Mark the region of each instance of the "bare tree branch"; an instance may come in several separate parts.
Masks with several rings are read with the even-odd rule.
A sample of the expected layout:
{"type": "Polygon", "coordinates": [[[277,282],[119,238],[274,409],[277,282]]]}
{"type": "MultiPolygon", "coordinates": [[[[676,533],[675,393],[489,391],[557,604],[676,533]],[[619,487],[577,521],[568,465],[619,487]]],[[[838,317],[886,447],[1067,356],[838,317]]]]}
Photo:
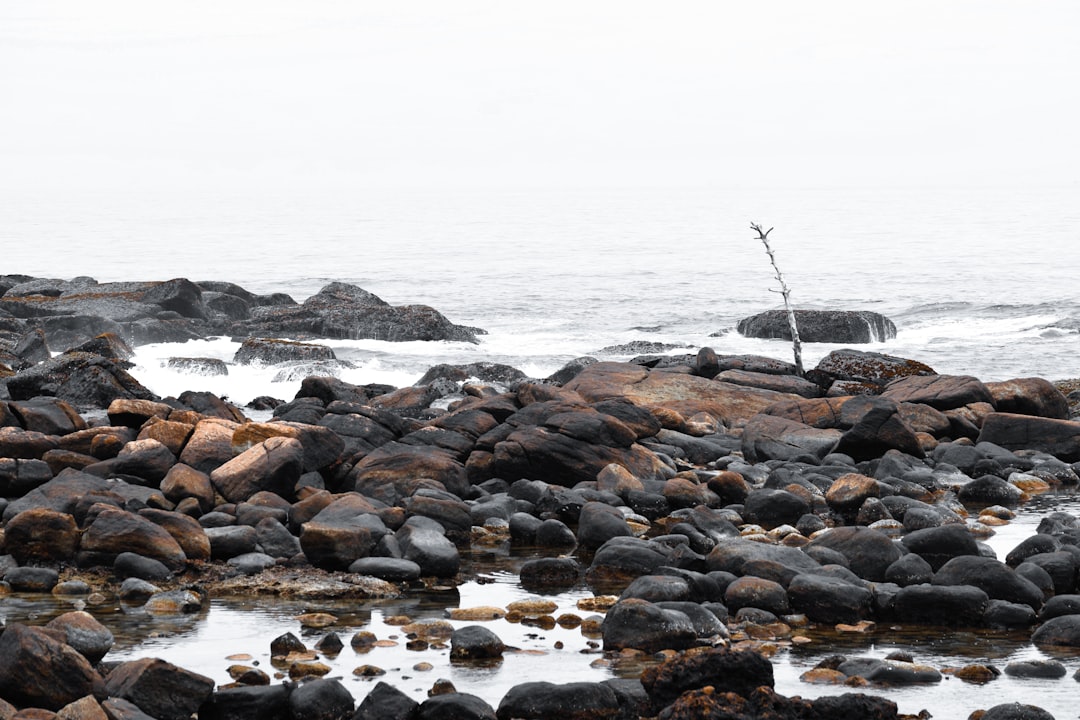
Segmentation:
{"type": "Polygon", "coordinates": [[[780,291],[770,289],[771,292],[779,292],[783,297],[792,337],[794,358],[797,372],[802,377],[805,373],[802,360],[801,340],[799,335],[795,313],[790,302],[790,291],[776,262],[775,256],[768,240],[768,236],[774,228],[764,231],[758,223],[751,223],[750,228],[758,233],[758,237],[762,242],[781,287],[780,291]]]}

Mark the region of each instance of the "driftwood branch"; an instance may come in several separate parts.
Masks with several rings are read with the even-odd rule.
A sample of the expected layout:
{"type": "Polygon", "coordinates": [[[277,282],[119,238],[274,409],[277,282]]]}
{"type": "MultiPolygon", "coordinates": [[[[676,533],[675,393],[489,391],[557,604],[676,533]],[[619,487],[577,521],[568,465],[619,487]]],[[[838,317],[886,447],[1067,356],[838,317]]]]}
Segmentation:
{"type": "Polygon", "coordinates": [[[781,287],[781,291],[771,290],[773,292],[779,292],[783,297],[792,338],[794,358],[797,372],[800,376],[805,375],[802,360],[801,340],[799,335],[795,313],[790,302],[790,291],[776,262],[775,256],[768,240],[768,236],[774,228],[770,228],[766,232],[758,223],[751,223],[750,228],[759,234],[757,239],[762,241],[778,281],[781,287]]]}

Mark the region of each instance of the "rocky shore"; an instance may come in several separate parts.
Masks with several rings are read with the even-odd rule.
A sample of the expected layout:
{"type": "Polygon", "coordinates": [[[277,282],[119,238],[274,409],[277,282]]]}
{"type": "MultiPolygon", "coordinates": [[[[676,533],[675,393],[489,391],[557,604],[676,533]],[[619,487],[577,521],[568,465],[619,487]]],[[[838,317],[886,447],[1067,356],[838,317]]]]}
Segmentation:
{"type": "MultiPolygon", "coordinates": [[[[302,304],[279,296],[259,297],[226,283],[98,283],[3,276],[0,291],[0,598],[46,593],[83,599],[83,607],[40,625],[10,622],[0,632],[0,720],[11,718],[499,718],[898,718],[897,704],[864,688],[994,680],[1003,672],[987,662],[939,669],[902,655],[881,659],[836,654],[805,675],[804,682],[850,686],[851,692],[808,700],[776,694],[770,654],[824,627],[863,632],[878,623],[927,629],[1023,632],[1036,647],[1069,656],[1080,649],[1080,519],[1054,512],[1001,560],[982,541],[1034,494],[1080,485],[1080,425],[1060,388],[1040,377],[992,383],[968,376],[942,376],[915,360],[849,350],[834,351],[801,378],[789,364],[769,358],[719,355],[708,347],[688,356],[643,356],[625,364],[579,360],[544,380],[491,364],[435,367],[414,386],[352,385],[317,370],[335,359],[314,341],[323,336],[471,340],[481,331],[454,325],[429,307],[392,308],[360,288],[334,283],[302,304]],[[292,637],[266,638],[283,677],[240,666],[228,686],[152,657],[119,663],[109,660],[113,637],[92,612],[106,605],[160,616],[198,612],[217,594],[368,600],[403,596],[461,582],[462,556],[469,548],[499,544],[539,552],[520,568],[520,583],[540,595],[583,584],[596,594],[580,624],[607,658],[652,657],[640,677],[556,684],[537,679],[517,685],[501,698],[482,698],[437,684],[421,703],[387,683],[376,683],[360,702],[317,661],[344,646],[331,632],[312,651],[292,637]],[[271,420],[251,421],[243,409],[205,392],[158,398],[126,371],[130,345],[214,334],[243,338],[243,362],[315,364],[294,399],[259,398],[271,420]]],[[[448,646],[455,662],[482,662],[511,651],[483,621],[500,613],[526,612],[555,624],[543,609],[498,608],[465,627],[404,626],[409,640],[448,646]]],[[[986,720],[1052,717],[1039,709],[1016,703],[987,709],[986,720]]],[[[1047,660],[1004,672],[1064,676],[1065,665],[1047,660]]],[[[361,632],[346,641],[354,647],[375,641],[361,632]]]]}

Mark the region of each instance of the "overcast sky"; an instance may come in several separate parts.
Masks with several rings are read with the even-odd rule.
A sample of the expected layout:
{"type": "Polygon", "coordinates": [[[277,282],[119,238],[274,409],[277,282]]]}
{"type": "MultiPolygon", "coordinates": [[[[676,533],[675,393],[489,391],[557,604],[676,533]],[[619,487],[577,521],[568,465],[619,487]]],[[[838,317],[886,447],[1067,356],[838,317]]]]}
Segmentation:
{"type": "Polygon", "coordinates": [[[329,185],[506,186],[711,185],[1076,184],[1080,175],[1080,2],[1072,0],[739,1],[636,2],[631,0],[458,0],[373,2],[365,0],[131,0],[0,0],[0,188],[82,188],[289,187],[329,185]]]}

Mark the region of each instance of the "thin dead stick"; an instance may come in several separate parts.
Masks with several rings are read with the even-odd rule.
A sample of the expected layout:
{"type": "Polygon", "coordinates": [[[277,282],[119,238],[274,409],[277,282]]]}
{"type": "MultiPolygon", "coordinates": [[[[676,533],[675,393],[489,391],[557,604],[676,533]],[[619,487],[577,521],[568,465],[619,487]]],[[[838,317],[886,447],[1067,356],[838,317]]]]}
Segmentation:
{"type": "Polygon", "coordinates": [[[776,262],[775,256],[768,240],[768,235],[774,228],[765,231],[759,224],[751,223],[750,228],[758,233],[758,238],[762,241],[781,287],[780,291],[772,290],[774,292],[779,292],[783,297],[789,325],[791,332],[796,370],[799,376],[805,376],[802,360],[801,341],[799,334],[795,314],[790,302],[790,291],[776,262]]]}

